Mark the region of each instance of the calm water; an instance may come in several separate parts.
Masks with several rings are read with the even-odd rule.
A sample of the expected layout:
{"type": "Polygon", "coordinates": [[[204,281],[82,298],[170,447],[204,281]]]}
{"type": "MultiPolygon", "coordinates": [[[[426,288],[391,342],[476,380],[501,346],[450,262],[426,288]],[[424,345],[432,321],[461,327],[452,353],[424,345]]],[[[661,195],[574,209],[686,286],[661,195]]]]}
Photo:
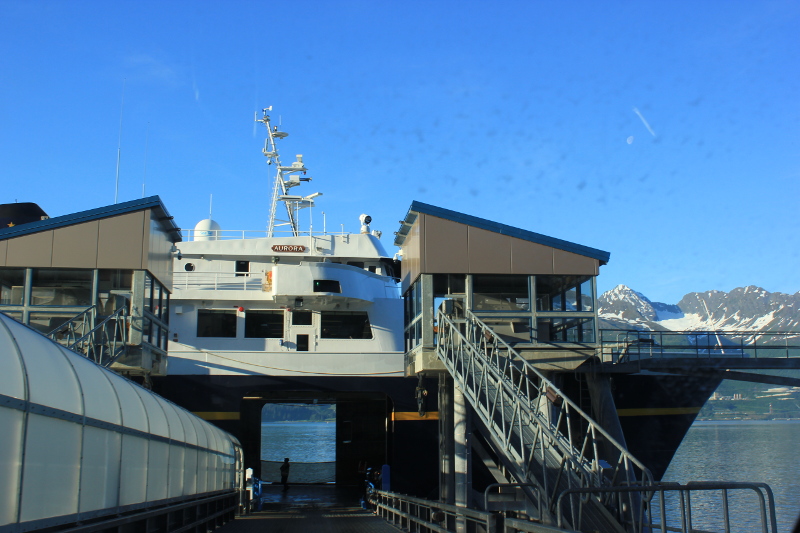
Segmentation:
{"type": "MultiPolygon", "coordinates": [[[[800,510],[800,421],[710,421],[695,423],[689,431],[665,475],[665,481],[754,481],[768,483],[774,491],[779,532],[790,533],[800,510]]],[[[335,461],[335,423],[263,423],[262,428],[262,460],[281,462],[284,457],[290,457],[293,462],[322,462],[335,461]]],[[[757,523],[740,510],[747,509],[754,500],[749,494],[744,498],[732,498],[735,531],[757,531],[757,523]]],[[[715,500],[706,504],[711,508],[720,508],[715,500]]],[[[702,517],[697,517],[695,525],[702,525],[702,517]]],[[[707,524],[711,530],[720,530],[712,524],[707,524]]]]}
{"type": "Polygon", "coordinates": [[[278,482],[280,478],[280,466],[286,456],[290,458],[291,466],[289,483],[326,483],[335,481],[335,423],[317,422],[319,423],[262,423],[262,441],[261,450],[262,466],[261,479],[268,482],[278,482]]]}
{"type": "Polygon", "coordinates": [[[262,423],[262,435],[261,456],[262,460],[282,462],[285,457],[289,457],[292,462],[324,462],[335,461],[335,436],[336,424],[323,422],[304,422],[300,423],[262,423]]]}
{"type": "MultiPolygon", "coordinates": [[[[691,427],[665,475],[664,480],[684,483],[688,481],[739,481],[762,482],[769,484],[775,497],[778,528],[780,532],[790,533],[800,511],[800,422],[792,421],[698,421],[691,427]]],[[[745,500],[755,502],[751,495],[734,501],[732,507],[737,531],[757,531],[756,524],[741,512],[745,500]]]]}

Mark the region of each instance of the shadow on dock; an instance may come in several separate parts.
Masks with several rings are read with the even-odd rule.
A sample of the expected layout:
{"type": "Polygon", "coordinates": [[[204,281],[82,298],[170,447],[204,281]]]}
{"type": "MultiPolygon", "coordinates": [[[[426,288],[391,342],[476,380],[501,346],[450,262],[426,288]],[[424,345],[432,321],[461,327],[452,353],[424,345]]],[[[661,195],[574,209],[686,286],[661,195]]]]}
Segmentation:
{"type": "Polygon", "coordinates": [[[282,485],[276,483],[269,485],[263,483],[259,502],[254,502],[254,511],[261,511],[301,509],[361,508],[361,501],[363,497],[363,490],[358,487],[348,486],[338,486],[334,484],[290,484],[288,490],[284,491],[282,485]]]}

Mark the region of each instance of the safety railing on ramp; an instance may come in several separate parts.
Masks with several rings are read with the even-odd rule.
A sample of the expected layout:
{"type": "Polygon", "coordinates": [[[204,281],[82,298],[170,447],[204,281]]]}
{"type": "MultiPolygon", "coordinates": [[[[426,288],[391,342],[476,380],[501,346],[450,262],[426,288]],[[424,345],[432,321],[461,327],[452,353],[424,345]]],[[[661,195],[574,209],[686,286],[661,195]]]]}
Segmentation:
{"type": "MultiPolygon", "coordinates": [[[[636,522],[622,521],[627,533],[707,533],[711,531],[726,533],[742,530],[764,533],[778,533],[774,497],[768,485],[761,483],[727,482],[691,482],[687,484],[665,483],[643,486],[570,489],[560,493],[556,504],[558,508],[577,507],[569,504],[570,500],[581,499],[591,495],[608,496],[621,507],[625,505],[631,492],[640,495],[644,503],[641,507],[642,514],[636,522]],[[742,512],[742,504],[747,504],[747,512],[742,512]]],[[[563,519],[553,526],[497,512],[475,510],[390,492],[371,491],[368,503],[378,515],[403,530],[417,533],[466,531],[490,533],[571,533],[576,530],[565,525],[563,519]]]]}
{"type": "Polygon", "coordinates": [[[48,337],[69,349],[85,356],[101,366],[108,367],[127,352],[127,306],[123,306],[93,326],[96,309],[93,305],[48,333],[48,337]]]}
{"type": "Polygon", "coordinates": [[[685,533],[705,533],[712,531],[727,533],[738,530],[766,533],[778,533],[774,496],[771,489],[766,483],[732,482],[690,482],[684,485],[676,483],[660,482],[655,485],[585,489],[571,489],[562,493],[558,501],[558,507],[574,507],[568,500],[583,498],[590,494],[601,495],[611,495],[618,500],[619,507],[625,504],[627,493],[641,494],[644,504],[641,509],[643,513],[639,520],[626,524],[630,533],[680,532],[685,533]]]}
{"type": "Polygon", "coordinates": [[[654,331],[601,329],[599,346],[597,355],[602,362],[617,363],[645,360],[684,358],[703,359],[726,358],[755,359],[800,358],[800,332],[744,331],[654,331]]]}
{"type": "MultiPolygon", "coordinates": [[[[533,483],[538,487],[543,499],[542,520],[551,523],[563,518],[574,529],[609,531],[623,531],[616,500],[603,493],[593,494],[579,500],[572,498],[575,508],[557,510],[558,497],[563,491],[620,486],[633,483],[645,486],[654,483],[650,471],[534,367],[471,312],[465,310],[465,318],[453,320],[441,311],[438,315],[437,353],[486,429],[494,445],[518,481],[533,483]],[[614,450],[609,455],[601,456],[601,448],[614,450]]],[[[636,523],[642,515],[642,500],[636,492],[628,492],[626,496],[624,521],[636,523]]]]}

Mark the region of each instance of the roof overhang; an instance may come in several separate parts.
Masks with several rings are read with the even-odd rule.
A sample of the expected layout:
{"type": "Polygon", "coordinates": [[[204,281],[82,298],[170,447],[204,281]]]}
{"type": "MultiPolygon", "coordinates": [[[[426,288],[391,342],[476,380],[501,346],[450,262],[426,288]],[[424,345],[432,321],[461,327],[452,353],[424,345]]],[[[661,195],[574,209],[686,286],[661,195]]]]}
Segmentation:
{"type": "Polygon", "coordinates": [[[481,218],[434,206],[417,201],[413,201],[405,217],[400,223],[400,228],[395,234],[394,245],[402,247],[410,231],[420,214],[425,214],[493,232],[536,243],[558,249],[596,259],[603,265],[608,263],[610,256],[608,252],[540,234],[481,218]]]}

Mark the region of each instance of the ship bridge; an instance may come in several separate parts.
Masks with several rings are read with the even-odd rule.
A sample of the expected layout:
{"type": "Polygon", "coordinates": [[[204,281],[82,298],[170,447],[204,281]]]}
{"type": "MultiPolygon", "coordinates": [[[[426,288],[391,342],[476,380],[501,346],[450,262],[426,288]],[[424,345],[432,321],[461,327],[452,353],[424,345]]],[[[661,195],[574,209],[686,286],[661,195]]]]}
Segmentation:
{"type": "MultiPolygon", "coordinates": [[[[582,531],[643,531],[667,526],[665,491],[681,490],[680,520],[686,525],[688,493],[711,488],[694,484],[670,489],[658,483],[688,428],[723,377],[787,384],[789,378],[767,377],[740,370],[800,367],[797,335],[749,336],[702,332],[685,333],[604,331],[598,328],[595,280],[600,267],[610,260],[607,252],[414,201],[396,234],[395,244],[402,248],[402,288],[405,304],[405,373],[420,379],[420,412],[426,404],[422,385],[426,379],[437,378],[440,439],[440,501],[458,507],[505,512],[537,522],[582,531]]],[[[770,495],[758,494],[753,502],[755,512],[770,495]]]]}

